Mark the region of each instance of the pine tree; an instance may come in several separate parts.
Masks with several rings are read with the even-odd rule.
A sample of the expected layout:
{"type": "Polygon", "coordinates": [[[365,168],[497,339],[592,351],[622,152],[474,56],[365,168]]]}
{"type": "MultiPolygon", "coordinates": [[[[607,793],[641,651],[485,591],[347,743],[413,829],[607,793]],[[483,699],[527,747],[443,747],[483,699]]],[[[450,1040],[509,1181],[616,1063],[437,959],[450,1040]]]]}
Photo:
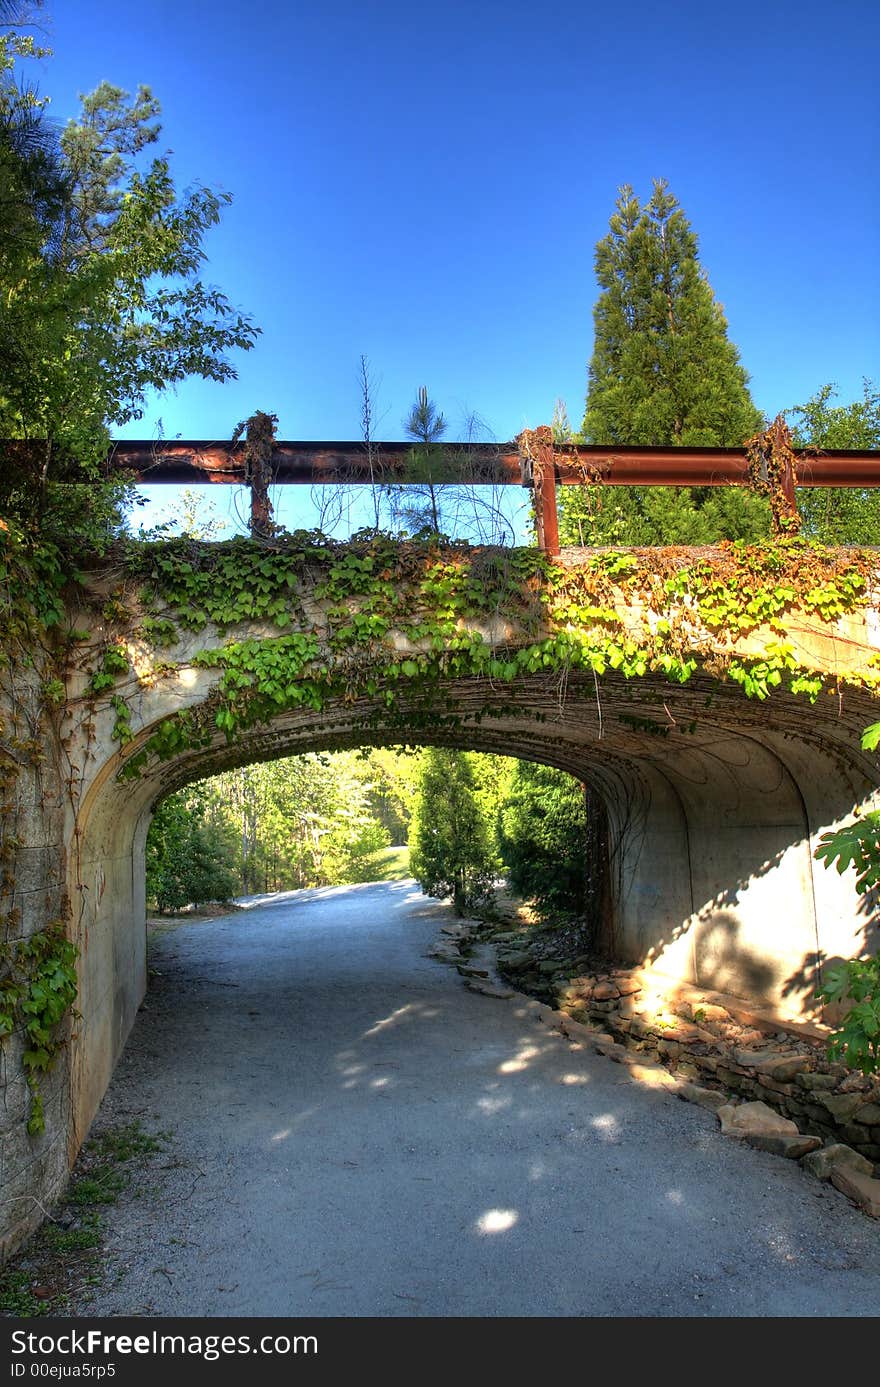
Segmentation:
{"type": "Polygon", "coordinates": [[[500,865],[496,857],[490,823],[481,803],[472,755],[439,748],[428,748],[422,762],[412,823],[410,828],[411,870],[425,893],[440,899],[451,898],[455,912],[460,915],[492,898],[494,877],[500,865]]]}
{"type": "Polygon", "coordinates": [[[564,772],[542,764],[518,761],[507,796],[499,809],[499,843],[513,891],[533,901],[541,914],[584,913],[589,887],[588,830],[584,786],[564,772]]]}
{"type": "MultiPolygon", "coordinates": [[[[613,445],[738,446],[761,427],[762,420],[748,393],[748,377],[727,334],[727,323],[698,258],[697,238],[664,181],[656,180],[651,198],[643,207],[630,186],[622,187],[607,235],[597,243],[595,265],[601,292],[594,311],[594,348],[590,364],[582,437],[585,442],[613,445]]],[[[569,543],[705,543],[721,537],[759,539],[768,529],[765,503],[741,491],[616,489],[611,493],[591,488],[566,488],[562,502],[562,536],[569,543]]]]}
{"type": "Polygon", "coordinates": [[[747,376],[728,337],[726,320],[699,262],[696,237],[678,203],[662,180],[655,180],[653,195],[643,209],[629,185],[622,189],[608,234],[596,247],[596,274],[602,291],[594,311],[595,337],[583,430],[586,441],[605,444],[737,446],[758,429],[762,421],[750,397],[747,376]]]}

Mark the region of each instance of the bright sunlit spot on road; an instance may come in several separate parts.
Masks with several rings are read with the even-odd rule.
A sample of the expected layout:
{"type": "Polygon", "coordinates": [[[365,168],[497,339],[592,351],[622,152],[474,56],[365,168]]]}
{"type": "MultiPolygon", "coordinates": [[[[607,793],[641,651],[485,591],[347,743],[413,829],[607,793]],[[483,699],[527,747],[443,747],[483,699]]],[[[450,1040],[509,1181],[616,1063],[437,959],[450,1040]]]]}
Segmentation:
{"type": "Polygon", "coordinates": [[[287,1128],[276,1133],[271,1138],[271,1142],[276,1143],[288,1138],[290,1134],[290,1128],[287,1128]]]}
{"type": "Polygon", "coordinates": [[[667,1201],[675,1205],[682,1205],[684,1202],[684,1197],[681,1191],[676,1189],[668,1191],[666,1195],[667,1201]]]}
{"type": "Polygon", "coordinates": [[[590,1082],[588,1075],[573,1073],[566,1073],[559,1077],[558,1082],[566,1086],[584,1085],[590,1082]]]}
{"type": "Polygon", "coordinates": [[[507,1074],[520,1072],[528,1067],[528,1062],[539,1054],[539,1050],[533,1046],[527,1045],[522,1048],[517,1055],[501,1064],[498,1069],[499,1073],[507,1074]]]}
{"type": "Polygon", "coordinates": [[[479,1218],[476,1223],[477,1231],[484,1235],[496,1234],[507,1231],[515,1225],[519,1216],[515,1210],[495,1209],[490,1209],[479,1218]]]}
{"type": "Polygon", "coordinates": [[[395,1010],[388,1016],[380,1020],[372,1027],[364,1032],[364,1037],[370,1037],[393,1025],[405,1015],[413,1009],[410,1003],[395,1010]]]}
{"type": "Polygon", "coordinates": [[[490,1116],[510,1106],[512,1100],[507,1097],[498,1097],[496,1098],[484,1097],[477,1100],[477,1106],[480,1111],[490,1116]]]}
{"type": "Polygon", "coordinates": [[[593,1119],[591,1125],[607,1139],[611,1139],[616,1136],[618,1125],[617,1119],[611,1114],[599,1114],[593,1119]]]}

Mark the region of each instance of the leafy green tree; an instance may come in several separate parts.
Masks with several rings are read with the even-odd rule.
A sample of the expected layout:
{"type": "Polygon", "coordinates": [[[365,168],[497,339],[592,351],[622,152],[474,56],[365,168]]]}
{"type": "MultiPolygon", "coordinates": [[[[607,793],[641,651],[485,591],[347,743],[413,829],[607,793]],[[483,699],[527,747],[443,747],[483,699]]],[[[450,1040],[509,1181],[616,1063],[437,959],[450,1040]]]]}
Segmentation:
{"type": "Polygon", "coordinates": [[[494,847],[490,821],[480,806],[472,755],[440,748],[429,748],[422,759],[410,836],[411,870],[425,893],[440,899],[450,898],[458,915],[492,900],[494,879],[500,866],[494,847]]]}
{"type": "Polygon", "coordinates": [[[207,779],[185,793],[200,795],[208,823],[219,830],[218,849],[227,869],[234,873],[237,892],[246,893],[371,880],[387,869],[376,857],[392,841],[389,822],[394,826],[396,843],[406,838],[401,819],[408,822],[416,757],[395,752],[370,750],[366,752],[311,753],[238,768],[207,779]]]}
{"type": "Polygon", "coordinates": [[[561,912],[583,914],[588,890],[588,830],[584,787],[571,776],[554,768],[531,762],[519,761],[499,814],[499,844],[513,890],[533,901],[543,915],[561,912]]]}
{"type": "Polygon", "coordinates": [[[210,796],[203,785],[195,785],[171,795],[161,802],[154,815],[147,838],[146,853],[146,879],[147,897],[161,910],[174,910],[208,901],[229,899],[234,893],[237,881],[233,867],[234,841],[211,811],[210,796]]]}
{"type": "MultiPolygon", "coordinates": [[[[843,405],[833,404],[837,391],[832,383],[824,385],[804,404],[787,411],[793,423],[793,438],[796,445],[804,448],[858,450],[880,450],[880,392],[865,378],[862,399],[843,405]]],[[[832,545],[880,545],[880,491],[854,488],[800,488],[796,496],[805,536],[832,545]]]]}
{"type": "MultiPolygon", "coordinates": [[[[84,100],[80,118],[70,122],[53,149],[36,99],[22,98],[15,65],[37,52],[28,39],[0,36],[0,133],[0,170],[11,179],[19,235],[4,238],[0,259],[0,437],[30,443],[0,484],[0,501],[7,511],[48,527],[65,540],[83,527],[83,515],[96,489],[53,491],[53,483],[95,480],[108,447],[110,427],[142,416],[148,393],[164,389],[192,375],[221,381],[236,375],[228,353],[253,346],[258,330],[217,290],[200,279],[204,237],[230,199],[200,186],[178,195],[167,157],[145,155],[160,135],[159,106],[146,87],[133,97],[106,82],[84,100]],[[38,125],[39,142],[20,138],[27,121],[38,125]],[[43,149],[39,160],[28,151],[43,149]]],[[[11,215],[4,202],[0,216],[8,226],[11,215]]]]}
{"type": "MultiPolygon", "coordinates": [[[[630,186],[622,187],[607,235],[597,244],[595,264],[600,293],[594,311],[594,344],[581,437],[587,442],[612,445],[739,446],[761,427],[762,420],[750,397],[747,376],[727,332],[727,323],[699,260],[697,238],[664,181],[656,180],[651,198],[643,207],[630,186]]],[[[561,499],[560,533],[565,543],[705,543],[721,537],[754,540],[768,533],[769,515],[765,502],[740,489],[593,488],[564,488],[561,499]]]]}

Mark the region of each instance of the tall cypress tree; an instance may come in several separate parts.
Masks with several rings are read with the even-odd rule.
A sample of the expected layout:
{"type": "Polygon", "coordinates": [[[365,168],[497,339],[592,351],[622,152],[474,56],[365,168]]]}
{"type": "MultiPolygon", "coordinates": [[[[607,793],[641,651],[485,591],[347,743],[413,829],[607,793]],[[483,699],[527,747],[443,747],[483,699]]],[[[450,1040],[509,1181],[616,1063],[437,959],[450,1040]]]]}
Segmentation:
{"type": "Polygon", "coordinates": [[[594,310],[595,335],[583,429],[586,441],[604,444],[738,446],[761,426],[761,418],[748,393],[748,378],[727,335],[727,323],[700,264],[696,238],[682,210],[663,180],[655,180],[653,195],[643,208],[630,186],[622,188],[608,233],[596,247],[596,274],[602,292],[594,310]]]}
{"type": "MultiPolygon", "coordinates": [[[[588,442],[612,445],[739,446],[762,426],[762,420],[749,395],[747,375],[728,336],[725,318],[699,262],[697,240],[683,211],[660,179],[644,208],[629,185],[621,189],[608,234],[596,246],[596,271],[601,292],[594,311],[594,348],[589,367],[588,391],[581,437],[588,442]]],[[[723,538],[757,540],[768,534],[769,514],[765,501],[740,489],[682,488],[601,488],[564,488],[560,506],[560,534],[565,544],[704,544],[723,538]]]]}

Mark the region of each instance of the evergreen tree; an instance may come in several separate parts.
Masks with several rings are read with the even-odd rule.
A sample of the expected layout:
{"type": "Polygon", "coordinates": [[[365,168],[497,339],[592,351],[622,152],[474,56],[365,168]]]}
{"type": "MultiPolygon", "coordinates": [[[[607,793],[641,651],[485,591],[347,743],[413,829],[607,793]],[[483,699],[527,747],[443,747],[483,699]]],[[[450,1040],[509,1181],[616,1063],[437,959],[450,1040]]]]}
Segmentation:
{"type": "Polygon", "coordinates": [[[534,902],[541,914],[560,912],[583,913],[588,889],[588,862],[587,821],[584,787],[570,775],[545,765],[519,760],[506,798],[499,811],[499,843],[513,890],[534,902]]]}
{"type": "Polygon", "coordinates": [[[230,899],[237,885],[233,868],[234,840],[227,829],[212,812],[209,793],[203,783],[170,795],[158,806],[151,823],[146,846],[146,896],[161,910],[174,910],[208,901],[230,899]]]}
{"type": "Polygon", "coordinates": [[[439,748],[429,748],[422,761],[410,836],[411,870],[426,894],[442,899],[451,898],[457,915],[492,899],[494,878],[499,867],[489,820],[479,801],[480,797],[471,755],[439,748]]]}
{"type": "MultiPolygon", "coordinates": [[[[726,321],[698,259],[697,239],[682,210],[664,182],[657,179],[651,198],[643,207],[630,186],[622,187],[608,234],[596,245],[596,272],[601,292],[594,311],[594,345],[581,438],[586,442],[612,445],[739,446],[762,426],[762,419],[751,399],[736,347],[728,339],[726,321]]],[[[767,504],[742,490],[718,492],[712,489],[638,489],[565,488],[562,498],[561,535],[568,543],[705,543],[720,537],[758,539],[768,531],[767,504]]]]}
{"type": "Polygon", "coordinates": [[[583,430],[587,442],[642,445],[737,446],[761,426],[761,418],[749,396],[747,375],[739,362],[738,351],[728,338],[726,321],[698,259],[697,240],[681,208],[662,180],[655,180],[653,195],[643,209],[630,186],[622,189],[608,235],[596,245],[596,274],[602,292],[594,310],[595,336],[583,430]]]}

